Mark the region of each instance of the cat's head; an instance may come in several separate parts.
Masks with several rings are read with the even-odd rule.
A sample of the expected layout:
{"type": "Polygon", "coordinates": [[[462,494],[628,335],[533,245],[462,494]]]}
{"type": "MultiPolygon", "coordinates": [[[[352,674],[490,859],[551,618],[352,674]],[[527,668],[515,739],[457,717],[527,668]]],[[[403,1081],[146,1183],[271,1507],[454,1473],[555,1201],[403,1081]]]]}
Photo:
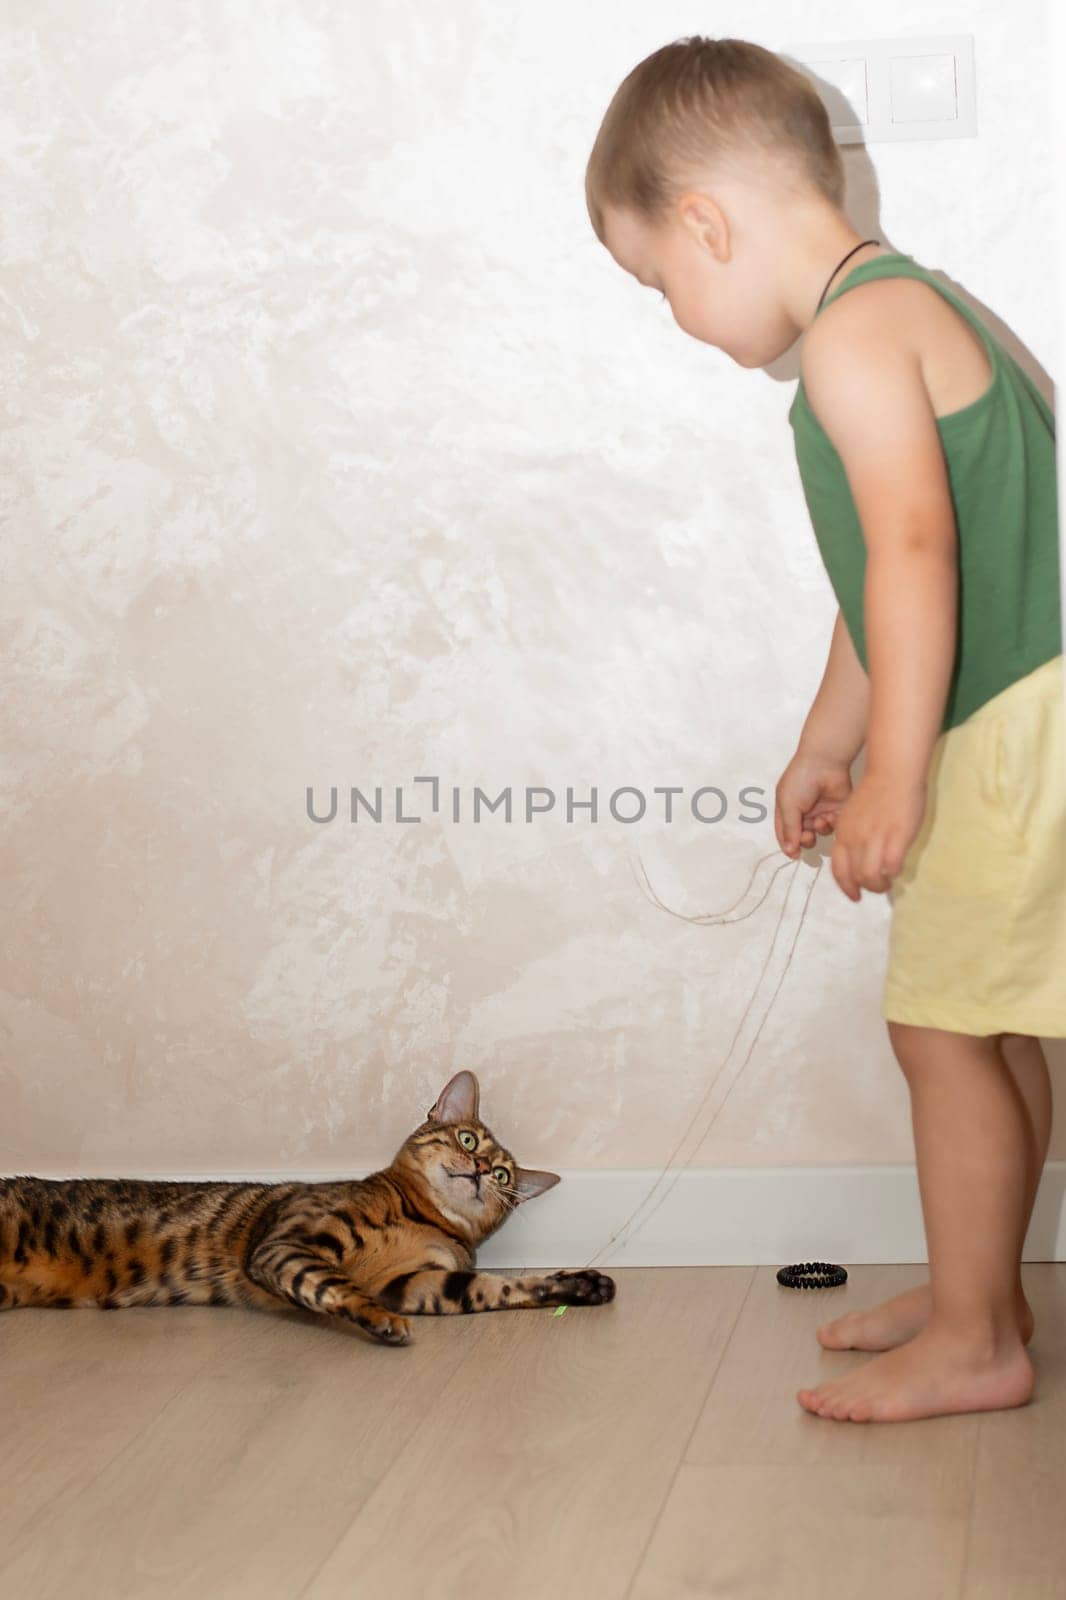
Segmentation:
{"type": "Polygon", "coordinates": [[[499,1227],[517,1205],[548,1190],[560,1181],[559,1174],[520,1167],[509,1150],[502,1146],[478,1115],[479,1089],[477,1077],[468,1070],[460,1070],[446,1083],[425,1121],[406,1141],[402,1152],[405,1162],[415,1166],[441,1212],[464,1223],[481,1238],[499,1227]]]}

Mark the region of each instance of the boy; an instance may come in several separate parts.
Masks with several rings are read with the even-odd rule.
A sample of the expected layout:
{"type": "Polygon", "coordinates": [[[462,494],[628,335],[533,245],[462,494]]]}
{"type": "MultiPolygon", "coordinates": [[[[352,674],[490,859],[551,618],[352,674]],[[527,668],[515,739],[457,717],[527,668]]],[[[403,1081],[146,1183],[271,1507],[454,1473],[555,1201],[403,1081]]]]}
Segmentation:
{"type": "Polygon", "coordinates": [[[1066,780],[1063,749],[1062,642],[1053,419],[1039,392],[976,315],[914,259],[859,237],[843,212],[844,170],[823,104],[805,75],[748,41],[691,37],[663,47],[632,70],[610,102],[588,163],[585,192],[595,233],[623,269],[667,297],[679,327],[751,368],[775,361],[802,335],[800,383],[789,416],[813,527],[839,606],[825,673],[792,758],[776,789],[775,832],[789,857],[833,831],[832,874],[848,898],[888,891],[893,910],[882,1014],[909,1088],[931,1282],[817,1330],[822,1346],[884,1352],[842,1378],[796,1393],[806,1410],[834,1420],[889,1421],[1026,1404],[1034,1387],[1026,1347],[1034,1322],[1019,1278],[1021,1252],[1048,1144],[1052,1093],[1039,1037],[1066,1035],[1066,780]],[[865,743],[865,771],[853,789],[849,767],[865,743]]]}

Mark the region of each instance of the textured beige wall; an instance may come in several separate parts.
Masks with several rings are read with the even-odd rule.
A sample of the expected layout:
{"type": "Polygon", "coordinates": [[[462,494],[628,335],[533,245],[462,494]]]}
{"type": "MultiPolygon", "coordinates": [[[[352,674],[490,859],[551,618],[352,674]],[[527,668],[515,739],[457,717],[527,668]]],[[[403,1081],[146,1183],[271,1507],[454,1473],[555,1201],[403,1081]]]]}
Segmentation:
{"type": "MultiPolygon", "coordinates": [[[[772,790],[820,677],[834,610],[803,505],[786,418],[797,366],[752,373],[680,334],[666,308],[615,269],[586,223],[581,175],[600,114],[623,72],[659,43],[694,30],[741,34],[769,45],[841,34],[839,6],[460,2],[11,3],[0,18],[5,447],[3,947],[0,1169],[11,1171],[364,1169],[385,1159],[459,1064],[481,1074],[484,1115],[530,1165],[651,1166],[665,1161],[723,1059],[766,959],[790,875],[782,938],[792,939],[812,868],[786,869],[748,921],[718,929],[681,921],[652,905],[635,878],[638,853],[662,898],[688,915],[731,904],[774,843],[771,821],[742,821],[741,788],[772,790]],[[529,822],[467,815],[474,788],[553,787],[557,811],[529,822]],[[658,786],[720,786],[730,807],[720,824],[662,818],[658,786]],[[344,821],[349,786],[403,793],[422,823],[344,821]],[[619,784],[641,787],[657,808],[634,826],[612,819],[605,801],[619,784]],[[341,818],[316,826],[305,812],[305,788],[341,790],[341,818]],[[600,820],[561,815],[566,786],[600,792],[600,820]],[[429,811],[428,775],[441,780],[440,812],[429,811]]],[[[1042,11],[910,3],[892,16],[897,31],[975,33],[980,137],[847,151],[855,222],[959,282],[1055,372],[1051,164],[1040,107],[1042,11]]],[[[792,964],[745,1072],[717,1080],[721,1110],[698,1159],[709,1166],[910,1160],[907,1098],[878,1014],[888,906],[848,903],[824,868],[792,964]]],[[[883,5],[851,4],[847,34],[885,32],[883,5]]]]}

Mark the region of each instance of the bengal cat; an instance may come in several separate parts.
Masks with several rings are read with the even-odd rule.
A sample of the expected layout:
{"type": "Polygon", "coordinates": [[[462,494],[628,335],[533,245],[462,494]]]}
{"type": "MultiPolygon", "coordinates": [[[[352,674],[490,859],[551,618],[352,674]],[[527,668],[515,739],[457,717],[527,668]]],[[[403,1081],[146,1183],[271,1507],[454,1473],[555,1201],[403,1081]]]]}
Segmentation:
{"type": "Polygon", "coordinates": [[[270,1309],[285,1303],[356,1324],[375,1340],[392,1346],[411,1342],[405,1313],[437,1315],[549,1306],[605,1304],[616,1294],[614,1280],[592,1269],[558,1270],[535,1276],[515,1277],[476,1271],[475,1251],[518,1206],[560,1182],[557,1174],[520,1167],[478,1116],[479,1084],[473,1072],[462,1070],[450,1079],[424,1121],[404,1142],[389,1166],[361,1180],[316,1182],[185,1182],[100,1178],[49,1180],[24,1175],[0,1180],[0,1309],[28,1306],[117,1308],[185,1304],[235,1305],[270,1309]]]}

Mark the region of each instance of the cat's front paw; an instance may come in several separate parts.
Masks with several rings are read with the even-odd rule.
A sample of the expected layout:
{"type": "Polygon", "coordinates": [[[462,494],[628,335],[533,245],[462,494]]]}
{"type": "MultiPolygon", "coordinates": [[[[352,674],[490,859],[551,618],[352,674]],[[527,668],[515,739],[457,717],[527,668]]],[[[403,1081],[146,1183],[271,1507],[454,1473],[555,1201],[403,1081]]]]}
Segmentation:
{"type": "Polygon", "coordinates": [[[411,1341],[410,1325],[406,1318],[375,1309],[348,1315],[352,1320],[376,1341],[390,1345],[408,1345],[411,1341]]]}
{"type": "Polygon", "coordinates": [[[591,1268],[569,1270],[561,1269],[549,1275],[548,1280],[551,1286],[551,1299],[553,1303],[568,1305],[598,1305],[610,1302],[615,1297],[616,1285],[613,1279],[591,1268]]]}

